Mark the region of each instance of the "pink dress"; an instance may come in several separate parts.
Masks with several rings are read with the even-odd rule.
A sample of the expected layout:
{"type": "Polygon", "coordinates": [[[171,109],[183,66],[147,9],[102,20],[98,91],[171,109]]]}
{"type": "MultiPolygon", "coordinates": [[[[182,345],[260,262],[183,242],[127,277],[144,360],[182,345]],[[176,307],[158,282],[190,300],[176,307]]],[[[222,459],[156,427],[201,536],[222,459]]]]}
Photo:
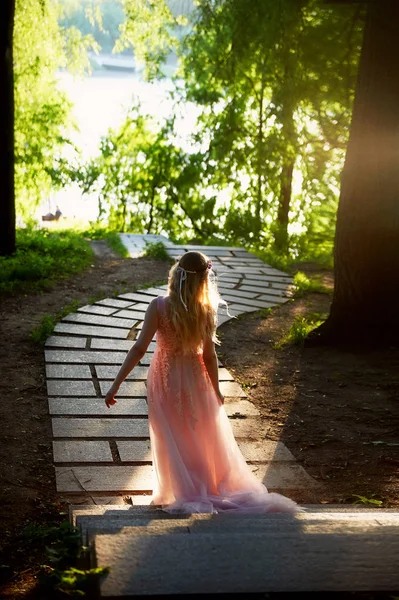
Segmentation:
{"type": "Polygon", "coordinates": [[[153,504],[162,505],[164,510],[174,513],[214,513],[224,511],[263,513],[268,512],[296,512],[301,510],[295,502],[279,494],[269,492],[248,467],[236,443],[227,415],[214,390],[203,360],[202,350],[184,355],[179,347],[170,321],[167,316],[165,298],[159,297],[157,301],[158,315],[157,345],[148,375],[148,409],[152,455],[155,478],[153,504]]]}

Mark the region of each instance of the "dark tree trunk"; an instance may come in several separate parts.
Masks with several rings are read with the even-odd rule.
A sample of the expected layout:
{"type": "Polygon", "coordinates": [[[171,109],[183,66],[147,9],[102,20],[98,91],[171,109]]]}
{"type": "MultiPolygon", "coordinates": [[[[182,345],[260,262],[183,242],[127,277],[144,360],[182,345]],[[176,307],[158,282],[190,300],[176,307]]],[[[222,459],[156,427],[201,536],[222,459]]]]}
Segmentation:
{"type": "Polygon", "coordinates": [[[277,225],[275,235],[275,246],[278,251],[285,252],[288,250],[288,233],[289,213],[292,190],[292,183],[295,160],[293,157],[283,164],[280,180],[280,193],[277,220],[277,225]]]}
{"type": "Polygon", "coordinates": [[[13,61],[13,35],[15,4],[15,0],[1,0],[0,5],[0,132],[0,200],[1,204],[0,217],[0,255],[11,255],[15,250],[15,202],[14,179],[14,106],[13,61]]]}
{"type": "Polygon", "coordinates": [[[335,249],[335,289],[329,319],[309,337],[308,344],[333,343],[348,345],[387,345],[399,343],[399,313],[398,306],[399,284],[399,35],[399,2],[395,0],[381,0],[377,3],[369,3],[357,84],[350,135],[342,178],[341,193],[337,218],[335,249]]]}

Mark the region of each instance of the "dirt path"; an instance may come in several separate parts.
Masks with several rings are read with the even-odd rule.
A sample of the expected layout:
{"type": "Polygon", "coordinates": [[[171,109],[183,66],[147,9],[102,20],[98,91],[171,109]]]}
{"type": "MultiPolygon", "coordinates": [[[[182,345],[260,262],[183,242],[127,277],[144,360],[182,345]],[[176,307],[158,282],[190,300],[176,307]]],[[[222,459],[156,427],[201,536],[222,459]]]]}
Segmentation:
{"type": "MultiPolygon", "coordinates": [[[[258,313],[222,325],[222,360],[261,412],[264,424],[264,434],[270,439],[281,439],[310,475],[324,484],[325,493],[320,496],[318,502],[355,502],[357,495],[382,501],[384,507],[399,506],[399,368],[399,354],[396,350],[359,354],[354,354],[327,348],[300,348],[293,346],[277,351],[273,345],[289,327],[296,316],[307,312],[328,313],[331,297],[324,294],[312,294],[288,303],[273,311],[272,316],[263,319],[258,313]]],[[[325,284],[332,286],[332,275],[321,272],[325,284]]],[[[297,501],[306,502],[312,501],[305,492],[297,501]]],[[[305,264],[305,269],[314,273],[314,266],[305,264]]]]}
{"type": "MultiPolygon", "coordinates": [[[[12,567],[20,565],[29,566],[23,553],[18,535],[24,526],[33,521],[44,522],[54,519],[63,507],[56,501],[51,442],[52,438],[45,383],[44,347],[34,343],[30,338],[31,332],[40,322],[43,316],[57,314],[62,307],[76,301],[81,305],[88,303],[92,297],[108,297],[131,290],[133,286],[166,280],[169,267],[169,263],[145,259],[123,259],[115,258],[106,253],[94,259],[92,266],[83,273],[70,279],[61,281],[49,292],[0,298],[0,329],[1,333],[0,362],[1,366],[0,393],[2,404],[0,415],[0,563],[6,566],[0,570],[0,577],[8,578],[12,567]]],[[[35,569],[21,577],[16,577],[14,591],[6,597],[24,597],[24,593],[33,586],[35,569]]]]}

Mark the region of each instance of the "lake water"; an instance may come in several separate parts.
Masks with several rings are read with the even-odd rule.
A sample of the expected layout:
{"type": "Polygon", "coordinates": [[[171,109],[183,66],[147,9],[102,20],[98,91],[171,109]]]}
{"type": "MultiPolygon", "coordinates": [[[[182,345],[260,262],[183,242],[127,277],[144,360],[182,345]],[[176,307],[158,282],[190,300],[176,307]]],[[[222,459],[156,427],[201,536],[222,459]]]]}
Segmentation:
{"type": "MultiPolygon", "coordinates": [[[[117,127],[125,118],[134,98],[139,99],[143,112],[162,118],[170,115],[173,109],[173,103],[168,94],[174,85],[170,79],[149,83],[143,80],[139,73],[130,73],[95,71],[90,77],[76,78],[66,72],[59,73],[60,83],[74,104],[73,115],[80,131],[73,134],[72,139],[82,150],[84,157],[88,158],[98,153],[101,136],[105,135],[110,127],[117,127]]],[[[54,212],[57,204],[64,216],[89,221],[97,218],[97,199],[95,195],[82,197],[79,186],[70,186],[69,188],[58,192],[43,202],[37,213],[38,218],[49,211],[54,212]]],[[[194,125],[197,112],[194,105],[186,104],[183,108],[178,120],[178,131],[180,138],[184,138],[187,132],[191,131],[194,125]]]]}

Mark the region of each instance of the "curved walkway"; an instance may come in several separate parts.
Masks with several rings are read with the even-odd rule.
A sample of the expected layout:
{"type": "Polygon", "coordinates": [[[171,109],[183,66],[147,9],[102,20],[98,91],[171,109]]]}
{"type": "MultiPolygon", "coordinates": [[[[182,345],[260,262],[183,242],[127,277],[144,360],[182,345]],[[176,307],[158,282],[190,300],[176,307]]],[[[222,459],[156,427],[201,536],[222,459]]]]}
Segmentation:
{"type": "MultiPolygon", "coordinates": [[[[110,410],[105,406],[103,398],[141,327],[148,304],[154,297],[165,294],[167,285],[121,295],[117,298],[108,298],[80,308],[57,324],[53,335],[47,340],[45,353],[49,411],[52,418],[53,446],[57,490],[76,504],[79,495],[86,504],[89,498],[96,504],[117,504],[128,494],[135,505],[151,501],[152,473],[146,400],[146,377],[156,342],[155,337],[146,354],[121,387],[117,404],[110,410]]],[[[173,258],[188,250],[201,249],[212,259],[222,296],[229,304],[230,314],[235,315],[275,306],[288,300],[293,280],[284,273],[265,264],[261,260],[240,248],[188,246],[176,246],[161,236],[143,236],[123,234],[121,239],[134,257],[141,255],[146,241],[162,240],[173,258]]],[[[318,485],[295,460],[283,443],[264,440],[257,408],[248,399],[227,369],[220,365],[219,370],[222,391],[226,398],[226,409],[242,452],[252,468],[269,489],[282,491],[318,485]]],[[[222,310],[219,316],[219,325],[231,318],[222,310]]]]}

